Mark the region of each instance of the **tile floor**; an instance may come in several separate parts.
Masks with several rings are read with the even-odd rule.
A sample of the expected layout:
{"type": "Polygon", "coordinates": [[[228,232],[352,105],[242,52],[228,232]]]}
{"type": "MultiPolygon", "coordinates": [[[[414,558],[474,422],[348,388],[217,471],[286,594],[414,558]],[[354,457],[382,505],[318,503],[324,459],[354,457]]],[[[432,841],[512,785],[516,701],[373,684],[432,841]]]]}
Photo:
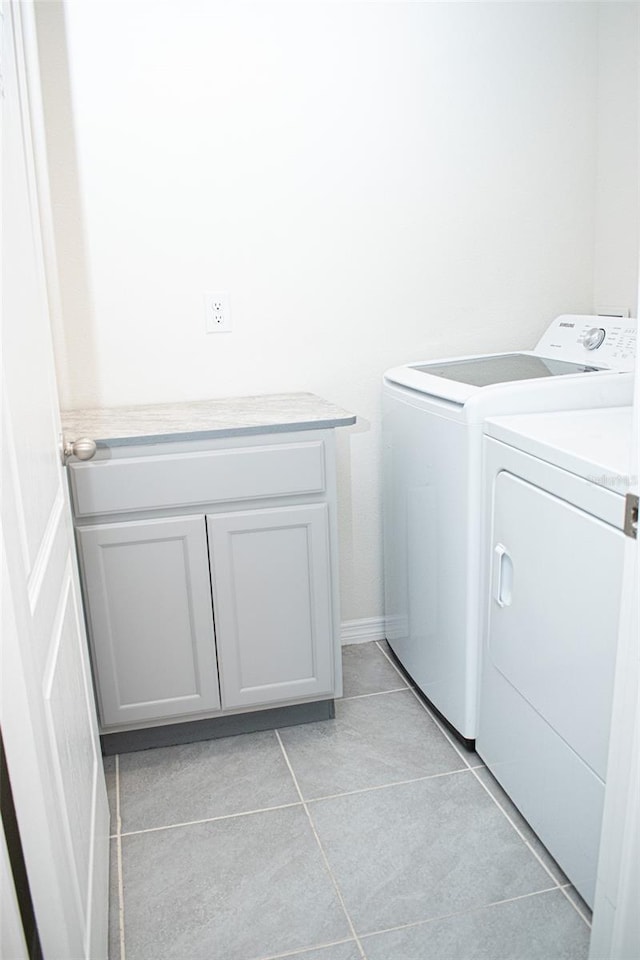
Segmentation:
{"type": "Polygon", "coordinates": [[[477,756],[456,745],[420,701],[388,655],[386,644],[370,643],[344,648],[345,694],[335,720],[106,758],[105,763],[112,814],[110,960],[456,960],[585,960],[588,950],[590,912],[477,756]]]}

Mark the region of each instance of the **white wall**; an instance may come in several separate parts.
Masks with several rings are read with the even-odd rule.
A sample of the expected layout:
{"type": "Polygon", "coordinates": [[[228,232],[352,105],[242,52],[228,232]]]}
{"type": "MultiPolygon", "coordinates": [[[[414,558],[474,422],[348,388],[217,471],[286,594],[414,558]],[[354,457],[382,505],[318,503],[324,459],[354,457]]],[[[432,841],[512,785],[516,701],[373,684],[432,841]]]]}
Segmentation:
{"type": "MultiPolygon", "coordinates": [[[[560,311],[592,311],[594,286],[614,302],[628,297],[628,268],[598,267],[594,261],[617,263],[616,217],[608,206],[613,184],[607,151],[598,150],[598,130],[606,128],[607,99],[598,95],[598,3],[241,2],[70,0],[67,9],[71,101],[64,76],[65,44],[58,3],[42,3],[39,15],[65,326],[56,337],[63,407],[77,407],[310,389],[358,414],[359,425],[339,438],[342,617],[347,620],[382,615],[379,473],[379,384],[384,369],[407,360],[533,345],[549,320],[560,311]],[[202,297],[204,290],[229,291],[234,329],[229,335],[205,336],[202,297]],[[604,231],[596,245],[596,221],[604,231]]],[[[628,101],[625,72],[611,84],[628,101]]],[[[612,127],[627,116],[622,105],[612,127]]]]}
{"type": "Polygon", "coordinates": [[[594,305],[603,312],[610,306],[628,307],[632,315],[637,316],[638,276],[638,241],[640,225],[640,203],[638,176],[639,157],[638,144],[639,126],[638,97],[640,53],[639,4],[635,3],[599,4],[598,35],[597,166],[595,220],[594,305]]]}

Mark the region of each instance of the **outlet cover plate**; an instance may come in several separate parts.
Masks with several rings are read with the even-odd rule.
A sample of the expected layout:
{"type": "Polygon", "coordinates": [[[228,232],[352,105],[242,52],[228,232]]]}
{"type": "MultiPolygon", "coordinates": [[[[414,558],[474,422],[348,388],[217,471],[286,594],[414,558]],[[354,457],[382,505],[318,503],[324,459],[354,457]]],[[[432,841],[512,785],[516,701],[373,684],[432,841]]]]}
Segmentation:
{"type": "Polygon", "coordinates": [[[220,291],[215,292],[205,292],[204,296],[205,312],[205,327],[206,333],[222,333],[231,331],[231,317],[228,292],[220,291]]]}

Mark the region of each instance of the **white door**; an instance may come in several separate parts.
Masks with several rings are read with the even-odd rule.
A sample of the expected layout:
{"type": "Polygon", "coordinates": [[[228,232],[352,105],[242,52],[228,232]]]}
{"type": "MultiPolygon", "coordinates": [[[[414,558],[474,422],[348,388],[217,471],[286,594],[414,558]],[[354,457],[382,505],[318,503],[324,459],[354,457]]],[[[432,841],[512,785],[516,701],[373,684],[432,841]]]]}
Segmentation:
{"type": "MultiPolygon", "coordinates": [[[[628,536],[625,540],[624,571],[622,581],[622,596],[606,789],[589,960],[636,960],[640,955],[640,811],[640,566],[638,554],[638,540],[628,536]]],[[[640,466],[640,355],[636,361],[636,377],[630,459],[631,492],[638,495],[640,466]]]]}
{"type": "Polygon", "coordinates": [[[51,342],[43,233],[47,226],[47,194],[37,176],[34,145],[42,139],[32,3],[9,2],[2,8],[3,126],[3,198],[2,437],[2,608],[0,716],[7,760],[40,941],[46,960],[96,960],[106,957],[108,885],[108,808],[99,747],[95,710],[79,596],[66,483],[58,452],[59,424],[51,342]]]}

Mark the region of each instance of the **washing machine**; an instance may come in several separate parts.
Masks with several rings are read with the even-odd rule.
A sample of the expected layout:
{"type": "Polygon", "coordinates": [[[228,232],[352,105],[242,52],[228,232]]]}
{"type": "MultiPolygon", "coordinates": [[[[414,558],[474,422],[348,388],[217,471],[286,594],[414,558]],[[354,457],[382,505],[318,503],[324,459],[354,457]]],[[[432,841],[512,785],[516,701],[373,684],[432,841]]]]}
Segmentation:
{"type": "Polygon", "coordinates": [[[606,409],[492,418],[485,423],[484,455],[486,530],[484,541],[486,614],[483,632],[477,751],[587,903],[593,904],[605,784],[623,567],[625,496],[630,484],[632,409],[606,409]]]}
{"type": "Polygon", "coordinates": [[[477,721],[478,655],[481,637],[481,539],[482,521],[481,470],[483,423],[489,416],[627,405],[632,399],[637,320],[564,314],[553,320],[534,350],[413,362],[387,371],[383,381],[383,497],[386,637],[393,653],[440,716],[470,747],[475,742],[477,721]]]}

